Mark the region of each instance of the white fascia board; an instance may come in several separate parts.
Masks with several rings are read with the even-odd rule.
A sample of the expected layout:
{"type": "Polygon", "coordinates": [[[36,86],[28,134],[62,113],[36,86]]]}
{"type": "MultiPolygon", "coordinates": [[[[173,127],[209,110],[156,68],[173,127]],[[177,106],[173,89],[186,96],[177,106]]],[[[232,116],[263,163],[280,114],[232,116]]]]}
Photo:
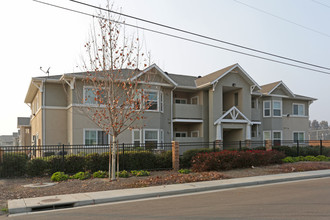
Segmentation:
{"type": "Polygon", "coordinates": [[[230,69],[215,80],[211,82],[212,85],[218,81],[229,73],[234,69],[237,67],[242,71],[247,78],[251,81],[253,85],[257,86],[257,87],[260,91],[261,87],[258,84],[258,83],[254,81],[250,75],[237,63],[237,64],[230,69]]]}
{"type": "Polygon", "coordinates": [[[196,119],[173,119],[173,122],[185,122],[198,123],[202,123],[203,121],[204,120],[196,119]]]}
{"type": "Polygon", "coordinates": [[[270,95],[271,95],[272,92],[281,85],[283,85],[288,92],[294,97],[295,97],[295,95],[281,80],[280,83],[279,83],[267,94],[270,95]]]}
{"type": "Polygon", "coordinates": [[[137,75],[131,79],[132,81],[137,79],[137,78],[141,76],[145,73],[152,69],[153,68],[154,68],[160,72],[163,76],[175,86],[179,85],[174,81],[162,70],[155,64],[152,64],[152,65],[148,67],[137,75]]]}

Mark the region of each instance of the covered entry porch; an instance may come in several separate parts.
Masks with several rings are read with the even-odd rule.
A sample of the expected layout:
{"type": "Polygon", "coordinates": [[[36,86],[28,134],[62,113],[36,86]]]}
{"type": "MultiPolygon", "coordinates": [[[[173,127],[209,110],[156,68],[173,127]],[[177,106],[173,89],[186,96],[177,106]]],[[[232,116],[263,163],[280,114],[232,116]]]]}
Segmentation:
{"type": "Polygon", "coordinates": [[[236,149],[240,147],[250,147],[251,139],[251,126],[255,123],[252,122],[234,106],[225,113],[218,119],[213,123],[216,127],[216,141],[222,145],[224,149],[236,149]],[[240,146],[238,145],[240,141],[244,141],[244,146],[240,146]]]}

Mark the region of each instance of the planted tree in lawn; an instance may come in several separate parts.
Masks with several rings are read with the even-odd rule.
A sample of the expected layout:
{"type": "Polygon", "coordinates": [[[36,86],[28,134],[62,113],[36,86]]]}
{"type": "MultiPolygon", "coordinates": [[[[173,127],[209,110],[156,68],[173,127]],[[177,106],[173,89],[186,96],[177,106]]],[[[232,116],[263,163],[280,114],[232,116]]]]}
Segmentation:
{"type": "Polygon", "coordinates": [[[141,72],[138,68],[147,66],[145,63],[147,60],[141,50],[138,36],[128,38],[123,30],[123,23],[120,22],[120,17],[114,19],[109,13],[99,17],[92,31],[91,38],[85,45],[87,56],[83,66],[87,74],[85,76],[83,80],[84,88],[83,103],[87,104],[84,108],[84,112],[107,134],[112,137],[109,146],[109,178],[115,179],[116,165],[116,154],[118,150],[117,137],[126,130],[141,127],[144,112],[148,107],[148,95],[145,94],[144,89],[147,85],[147,80],[145,75],[143,87],[139,80],[138,74],[141,72]]]}

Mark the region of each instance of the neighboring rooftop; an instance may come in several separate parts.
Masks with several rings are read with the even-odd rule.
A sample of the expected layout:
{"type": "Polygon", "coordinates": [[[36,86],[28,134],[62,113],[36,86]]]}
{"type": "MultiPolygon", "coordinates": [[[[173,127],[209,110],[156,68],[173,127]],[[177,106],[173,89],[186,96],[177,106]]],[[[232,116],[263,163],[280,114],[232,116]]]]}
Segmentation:
{"type": "Polygon", "coordinates": [[[30,117],[18,117],[17,120],[17,127],[24,126],[30,126],[30,117]]]}

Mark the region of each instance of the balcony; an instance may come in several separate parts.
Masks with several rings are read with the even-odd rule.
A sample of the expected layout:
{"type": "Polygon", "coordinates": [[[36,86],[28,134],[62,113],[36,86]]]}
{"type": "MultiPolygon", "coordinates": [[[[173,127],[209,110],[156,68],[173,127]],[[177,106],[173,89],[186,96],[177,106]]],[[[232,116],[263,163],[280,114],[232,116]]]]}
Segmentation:
{"type": "Polygon", "coordinates": [[[174,104],[174,107],[173,118],[178,119],[202,119],[203,114],[202,105],[186,104],[174,104]]]}

